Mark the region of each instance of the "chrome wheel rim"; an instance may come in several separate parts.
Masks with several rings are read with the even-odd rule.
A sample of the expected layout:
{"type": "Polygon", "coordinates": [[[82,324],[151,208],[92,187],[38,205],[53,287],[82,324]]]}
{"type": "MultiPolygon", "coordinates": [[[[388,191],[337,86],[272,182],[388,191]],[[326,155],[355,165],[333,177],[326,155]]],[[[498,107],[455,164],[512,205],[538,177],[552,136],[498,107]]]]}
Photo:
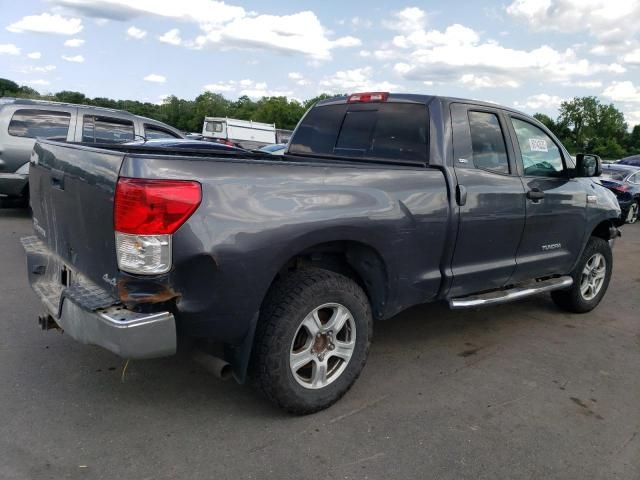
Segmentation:
{"type": "Polygon", "coordinates": [[[632,204],[629,210],[626,221],[627,223],[632,224],[636,222],[638,218],[638,213],[639,207],[637,203],[633,203],[635,204],[632,204]]]}
{"type": "Polygon", "coordinates": [[[352,314],[345,306],[337,303],[327,303],[316,308],[305,317],[298,328],[291,343],[289,363],[291,372],[297,383],[306,389],[318,389],[323,388],[337,380],[343,373],[350,361],[355,349],[356,341],[356,325],[352,314]]]}
{"type": "Polygon", "coordinates": [[[606,274],[606,258],[600,253],[596,253],[591,256],[584,266],[581,277],[580,286],[581,295],[586,300],[591,300],[597,296],[603,286],[606,274]]]}

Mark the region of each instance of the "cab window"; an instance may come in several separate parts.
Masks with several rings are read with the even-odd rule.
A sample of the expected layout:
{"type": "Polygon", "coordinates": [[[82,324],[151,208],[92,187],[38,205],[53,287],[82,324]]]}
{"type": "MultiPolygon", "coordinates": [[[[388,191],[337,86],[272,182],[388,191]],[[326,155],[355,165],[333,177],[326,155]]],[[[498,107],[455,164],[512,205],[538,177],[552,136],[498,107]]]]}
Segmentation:
{"type": "Polygon", "coordinates": [[[500,124],[497,115],[493,113],[470,111],[468,113],[472,147],[472,155],[474,166],[477,168],[503,174],[509,174],[509,166],[505,142],[500,124]]]}
{"type": "Polygon", "coordinates": [[[515,118],[511,118],[512,122],[520,149],[524,170],[525,176],[560,177],[564,176],[564,165],[561,152],[555,143],[543,130],[528,122],[515,118]]]}
{"type": "Polygon", "coordinates": [[[134,126],[132,121],[116,118],[100,116],[85,115],[83,119],[83,132],[82,141],[92,143],[120,143],[130,141],[134,139],[134,126]]]}
{"type": "Polygon", "coordinates": [[[144,124],[145,131],[145,135],[146,139],[171,139],[180,138],[180,137],[169,131],[165,129],[148,124],[144,124]]]}
{"type": "Polygon", "coordinates": [[[37,109],[20,109],[15,112],[11,119],[8,129],[9,134],[13,136],[22,137],[34,138],[38,137],[54,139],[66,140],[70,124],[71,114],[67,112],[53,111],[37,109]]]}

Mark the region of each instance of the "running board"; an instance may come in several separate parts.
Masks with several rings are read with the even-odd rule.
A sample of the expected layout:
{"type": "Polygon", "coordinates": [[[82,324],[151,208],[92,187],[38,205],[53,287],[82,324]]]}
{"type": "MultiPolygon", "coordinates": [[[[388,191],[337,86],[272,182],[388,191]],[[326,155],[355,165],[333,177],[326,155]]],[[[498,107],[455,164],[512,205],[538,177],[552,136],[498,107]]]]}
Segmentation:
{"type": "Polygon", "coordinates": [[[449,305],[451,309],[460,309],[481,307],[505,303],[546,292],[568,288],[573,284],[573,279],[569,275],[540,281],[533,281],[518,285],[507,289],[488,292],[481,294],[449,299],[449,305]]]}

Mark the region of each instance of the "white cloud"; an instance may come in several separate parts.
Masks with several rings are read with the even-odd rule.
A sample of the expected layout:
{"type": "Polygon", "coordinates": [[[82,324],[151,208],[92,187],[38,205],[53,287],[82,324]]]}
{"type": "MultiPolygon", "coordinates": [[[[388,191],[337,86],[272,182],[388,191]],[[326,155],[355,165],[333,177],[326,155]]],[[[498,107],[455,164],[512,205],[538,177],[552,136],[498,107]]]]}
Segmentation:
{"type": "Polygon", "coordinates": [[[31,85],[42,86],[46,86],[50,84],[51,83],[47,80],[41,79],[37,79],[35,80],[31,80],[24,83],[26,83],[31,85]]]}
{"type": "Polygon", "coordinates": [[[153,73],[144,77],[144,80],[149,82],[158,83],[165,83],[166,81],[166,77],[158,74],[153,73]]]}
{"type": "Polygon", "coordinates": [[[618,82],[613,82],[608,86],[605,89],[602,93],[603,96],[617,102],[640,103],[640,86],[636,87],[632,81],[620,81],[618,82]]]}
{"type": "Polygon", "coordinates": [[[522,102],[514,102],[515,107],[531,110],[556,110],[565,99],[558,96],[543,93],[541,94],[533,95],[528,97],[522,102]]]}
{"type": "Polygon", "coordinates": [[[14,33],[34,32],[35,33],[47,33],[65,35],[73,35],[77,34],[83,30],[82,20],[79,18],[68,18],[57,14],[41,13],[43,14],[25,16],[20,20],[8,26],[7,30],[14,33]]]}
{"type": "Polygon", "coordinates": [[[417,7],[407,7],[394,15],[392,20],[384,22],[384,25],[388,28],[404,32],[411,32],[423,29],[427,23],[427,15],[423,10],[417,7]]]}
{"type": "Polygon", "coordinates": [[[636,65],[640,65],[640,48],[636,48],[636,49],[628,53],[623,57],[623,62],[636,65]]]}
{"type": "Polygon", "coordinates": [[[134,26],[132,26],[127,29],[127,33],[128,37],[139,40],[144,38],[147,34],[147,32],[134,26]]]}
{"type": "Polygon", "coordinates": [[[74,39],[69,39],[64,42],[64,46],[67,47],[75,48],[80,47],[85,43],[85,40],[78,38],[72,38],[74,39]]]}
{"type": "Polygon", "coordinates": [[[63,60],[74,63],[84,63],[85,59],[82,55],[77,55],[73,56],[63,55],[62,58],[63,60]]]}
{"type": "Polygon", "coordinates": [[[338,71],[333,74],[322,79],[319,83],[323,90],[332,93],[351,93],[359,91],[396,91],[400,89],[400,86],[386,81],[377,81],[372,78],[373,74],[373,68],[369,66],[365,67],[342,71],[338,71]]]}
{"type": "Polygon", "coordinates": [[[327,60],[331,58],[331,51],[336,48],[360,46],[360,40],[350,36],[330,39],[330,33],[320,22],[314,12],[307,10],[287,15],[270,15],[247,11],[243,7],[230,5],[217,0],[183,0],[179,2],[147,0],[140,0],[133,2],[129,0],[53,0],[59,4],[76,10],[93,17],[126,20],[151,15],[175,19],[197,24],[202,32],[194,41],[181,42],[188,47],[199,48],[210,47],[218,49],[229,49],[234,48],[271,50],[286,54],[302,54],[317,60],[327,60]]]}
{"type": "Polygon", "coordinates": [[[43,73],[49,73],[55,70],[57,67],[54,65],[37,66],[29,65],[18,69],[19,72],[24,74],[43,73]]]}
{"type": "Polygon", "coordinates": [[[528,24],[531,29],[538,31],[555,31],[563,33],[578,33],[584,36],[591,36],[597,39],[599,44],[591,48],[591,53],[597,55],[612,55],[623,54],[638,45],[637,37],[640,32],[640,3],[636,0],[514,0],[506,9],[507,14],[528,24]]]}
{"type": "Polygon", "coordinates": [[[41,58],[42,55],[41,52],[31,52],[27,54],[27,57],[30,59],[36,60],[41,58]]]}
{"type": "Polygon", "coordinates": [[[0,55],[6,54],[7,55],[19,55],[21,51],[22,50],[15,45],[13,44],[0,44],[0,55]]]}
{"type": "Polygon", "coordinates": [[[297,72],[291,72],[287,75],[289,79],[294,81],[296,85],[302,86],[309,85],[311,82],[305,78],[304,77],[301,73],[297,72]]]}
{"type": "Polygon", "coordinates": [[[180,29],[175,28],[168,31],[157,39],[162,42],[177,46],[181,44],[182,40],[180,36],[180,29]]]}
{"type": "Polygon", "coordinates": [[[234,91],[236,90],[235,81],[231,81],[227,82],[220,82],[208,84],[203,86],[203,90],[215,93],[222,93],[234,91]]]}
{"type": "Polygon", "coordinates": [[[588,81],[581,81],[563,82],[562,85],[564,86],[584,88],[590,89],[594,88],[598,88],[602,87],[602,82],[597,80],[590,81],[586,80],[588,81]]]}
{"type": "Polygon", "coordinates": [[[273,97],[283,96],[290,97],[294,93],[290,90],[270,89],[266,82],[258,82],[248,79],[244,79],[238,83],[243,87],[239,92],[239,96],[243,96],[245,95],[252,98],[273,97]]]}
{"type": "MultiPolygon", "coordinates": [[[[405,79],[446,83],[456,82],[469,88],[484,88],[504,85],[512,88],[536,79],[547,82],[569,82],[576,78],[586,79],[596,73],[622,73],[627,70],[619,64],[593,63],[586,59],[578,57],[574,49],[559,51],[547,45],[530,50],[517,49],[505,47],[494,40],[483,41],[480,34],[465,26],[458,24],[450,25],[443,31],[426,29],[422,20],[413,24],[409,30],[400,35],[395,36],[389,49],[377,52],[376,57],[381,59],[400,58],[404,60],[393,65],[395,72],[405,79]]],[[[417,17],[426,18],[425,14],[417,17]]]]}
{"type": "Polygon", "coordinates": [[[371,20],[356,16],[351,19],[351,23],[353,27],[360,28],[370,28],[373,26],[373,22],[371,20]]]}
{"type": "Polygon", "coordinates": [[[497,83],[494,77],[487,75],[463,74],[458,82],[472,90],[480,88],[490,88],[505,87],[516,88],[521,85],[515,80],[509,80],[498,82],[497,83]]]}

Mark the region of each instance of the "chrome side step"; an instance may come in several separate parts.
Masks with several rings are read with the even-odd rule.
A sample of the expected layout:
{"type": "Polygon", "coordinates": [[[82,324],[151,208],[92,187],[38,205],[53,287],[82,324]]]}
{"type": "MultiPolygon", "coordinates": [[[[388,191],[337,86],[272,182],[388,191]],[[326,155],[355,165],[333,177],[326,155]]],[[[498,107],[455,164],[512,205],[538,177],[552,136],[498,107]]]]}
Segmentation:
{"type": "Polygon", "coordinates": [[[449,299],[449,307],[452,309],[460,309],[481,307],[505,303],[546,292],[567,288],[573,284],[573,279],[569,275],[540,281],[533,281],[522,284],[506,289],[493,291],[481,294],[449,299]]]}

